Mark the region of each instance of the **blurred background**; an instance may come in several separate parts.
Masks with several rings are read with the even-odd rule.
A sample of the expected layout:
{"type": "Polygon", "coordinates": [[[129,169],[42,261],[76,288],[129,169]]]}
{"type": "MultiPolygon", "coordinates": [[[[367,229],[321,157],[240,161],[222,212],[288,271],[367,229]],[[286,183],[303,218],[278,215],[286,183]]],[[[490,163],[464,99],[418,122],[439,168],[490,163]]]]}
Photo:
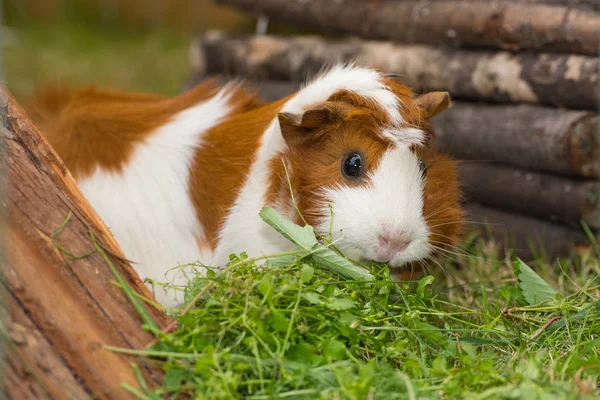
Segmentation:
{"type": "MultiPolygon", "coordinates": [[[[177,93],[187,76],[190,66],[188,59],[188,48],[192,37],[209,29],[221,29],[232,32],[254,32],[257,19],[230,7],[215,5],[212,0],[0,0],[0,79],[6,81],[9,88],[18,100],[22,100],[31,93],[36,84],[51,79],[67,79],[73,83],[96,83],[107,86],[131,90],[143,90],[168,95],[177,93]]],[[[269,24],[269,32],[293,32],[292,28],[279,24],[269,24]]]]}

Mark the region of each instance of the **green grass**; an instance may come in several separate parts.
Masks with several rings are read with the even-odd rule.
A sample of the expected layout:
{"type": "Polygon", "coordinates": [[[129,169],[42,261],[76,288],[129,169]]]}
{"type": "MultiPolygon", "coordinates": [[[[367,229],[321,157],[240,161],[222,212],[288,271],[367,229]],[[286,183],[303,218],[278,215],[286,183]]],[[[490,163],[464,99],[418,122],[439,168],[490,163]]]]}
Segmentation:
{"type": "MultiPolygon", "coordinates": [[[[469,399],[591,399],[600,396],[600,264],[594,256],[564,260],[551,264],[540,261],[531,266],[536,272],[520,261],[499,257],[495,244],[477,239],[445,263],[445,268],[416,282],[394,283],[386,266],[374,265],[371,271],[374,281],[350,280],[323,267],[310,250],[301,245],[294,261],[263,268],[244,255],[232,256],[227,273],[210,272],[207,276],[195,276],[186,288],[186,302],[193,305],[186,314],[178,317],[179,328],[173,333],[161,334],[159,343],[149,349],[129,353],[158,360],[166,373],[164,385],[158,389],[141,392],[129,389],[143,399],[174,398],[184,393],[200,399],[319,399],[431,399],[446,398],[469,399]]],[[[278,230],[297,241],[299,231],[278,221],[278,230]]]]}
{"type": "Polygon", "coordinates": [[[132,33],[112,32],[107,29],[80,26],[68,23],[43,25],[21,23],[9,28],[10,35],[4,35],[2,54],[4,79],[11,91],[20,102],[32,93],[36,85],[56,79],[68,81],[73,84],[84,84],[97,83],[104,87],[111,87],[126,90],[137,90],[169,95],[176,94],[181,88],[189,72],[188,50],[190,38],[176,35],[168,31],[159,29],[136,34],[132,33]]]}

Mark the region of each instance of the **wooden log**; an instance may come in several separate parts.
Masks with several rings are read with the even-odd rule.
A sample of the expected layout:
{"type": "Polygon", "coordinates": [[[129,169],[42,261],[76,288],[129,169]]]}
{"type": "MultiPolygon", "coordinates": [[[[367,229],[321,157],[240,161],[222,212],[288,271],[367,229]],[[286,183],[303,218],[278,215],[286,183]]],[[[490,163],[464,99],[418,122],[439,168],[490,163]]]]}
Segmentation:
{"type": "MultiPolygon", "coordinates": [[[[514,3],[523,4],[542,4],[547,5],[562,6],[572,8],[576,8],[593,11],[600,11],[600,3],[596,0],[507,0],[514,3]]],[[[473,1],[483,1],[481,0],[470,0],[473,1]]],[[[439,0],[433,0],[436,1],[441,1],[439,0]]],[[[445,1],[447,0],[440,0],[445,1]]]]}
{"type": "Polygon", "coordinates": [[[596,111],[600,103],[599,68],[599,58],[585,56],[498,52],[479,52],[415,45],[400,45],[387,42],[364,41],[359,39],[341,40],[329,40],[314,36],[285,37],[260,35],[240,36],[214,31],[205,34],[191,49],[190,56],[197,72],[204,74],[224,73],[262,80],[289,80],[297,83],[320,72],[325,67],[340,61],[352,61],[359,65],[372,67],[388,73],[394,73],[406,84],[417,91],[442,90],[450,92],[455,99],[466,99],[505,103],[533,103],[577,109],[587,109],[596,111]]]}
{"type": "MultiPolygon", "coordinates": [[[[107,256],[126,284],[140,296],[153,298],[134,270],[122,257],[123,253],[107,228],[82,194],[67,169],[5,87],[0,85],[0,135],[2,154],[0,158],[0,176],[8,178],[1,209],[3,233],[8,260],[4,263],[1,291],[3,296],[3,344],[7,352],[2,392],[7,399],[80,399],[92,397],[100,399],[127,399],[133,396],[120,386],[125,383],[136,389],[141,387],[130,362],[139,361],[103,348],[107,345],[130,349],[143,349],[155,336],[143,327],[140,315],[121,287],[114,284],[118,280],[102,255],[107,256]],[[72,217],[59,234],[54,234],[70,213],[72,217]],[[92,242],[90,230],[97,240],[92,242]]],[[[141,369],[148,384],[153,387],[161,382],[162,372],[142,362],[141,369]]],[[[166,325],[165,315],[154,306],[141,304],[159,329],[166,325]]]]}
{"type": "Polygon", "coordinates": [[[485,239],[493,239],[505,250],[510,250],[513,255],[526,259],[536,258],[536,254],[544,252],[549,258],[565,257],[569,256],[574,252],[582,253],[591,251],[592,246],[590,241],[583,231],[570,228],[563,225],[483,206],[473,202],[465,205],[466,218],[477,223],[469,223],[466,227],[467,232],[479,232],[485,239]]]}
{"type": "MultiPolygon", "coordinates": [[[[585,10],[596,11],[600,10],[600,4],[597,0],[499,0],[517,4],[532,4],[558,6],[573,8],[577,8],[585,10]]],[[[473,3],[471,2],[490,3],[498,0],[390,0],[388,1],[401,2],[415,2],[417,1],[423,3],[427,2],[430,4],[434,4],[442,2],[455,2],[459,1],[463,3],[473,3]]],[[[356,1],[362,1],[375,4],[381,3],[381,0],[353,0],[356,1]]],[[[351,0],[346,0],[346,2],[353,1],[351,0]]]]}
{"type": "MultiPolygon", "coordinates": [[[[600,10],[600,3],[596,0],[505,0],[505,1],[518,4],[537,4],[559,6],[574,8],[579,8],[579,9],[596,11],[600,10]]],[[[471,2],[490,2],[495,0],[460,0],[464,3],[471,2]]],[[[455,0],[419,0],[422,1],[429,1],[430,3],[434,3],[450,1],[457,1],[455,0]]],[[[368,2],[377,2],[381,0],[364,0],[368,2]]],[[[400,2],[405,1],[414,1],[412,0],[391,0],[400,2]]]]}
{"type": "Polygon", "coordinates": [[[564,222],[571,225],[576,229],[581,229],[581,221],[587,223],[590,227],[595,229],[600,228],[600,182],[575,180],[559,176],[521,169],[506,165],[477,162],[462,162],[459,167],[460,179],[467,198],[482,205],[498,209],[541,218],[547,220],[564,222]]]}
{"type": "Polygon", "coordinates": [[[463,159],[475,161],[481,160],[501,162],[535,170],[567,175],[596,178],[600,177],[600,115],[596,112],[589,112],[566,110],[524,104],[516,105],[496,105],[480,103],[456,102],[452,108],[432,119],[441,149],[463,159]]]}
{"type": "Polygon", "coordinates": [[[513,1],[527,3],[536,3],[552,5],[560,5],[569,7],[578,8],[596,11],[600,11],[600,3],[596,0],[511,0],[513,1]]]}
{"type": "Polygon", "coordinates": [[[597,55],[600,48],[600,14],[589,11],[542,4],[514,3],[506,1],[495,1],[477,2],[460,0],[436,2],[426,1],[408,1],[306,0],[291,3],[287,0],[217,0],[217,3],[232,5],[257,15],[263,14],[280,21],[321,30],[356,35],[365,39],[388,40],[401,43],[439,45],[480,48],[495,48],[514,51],[525,50],[591,55],[597,55]]]}

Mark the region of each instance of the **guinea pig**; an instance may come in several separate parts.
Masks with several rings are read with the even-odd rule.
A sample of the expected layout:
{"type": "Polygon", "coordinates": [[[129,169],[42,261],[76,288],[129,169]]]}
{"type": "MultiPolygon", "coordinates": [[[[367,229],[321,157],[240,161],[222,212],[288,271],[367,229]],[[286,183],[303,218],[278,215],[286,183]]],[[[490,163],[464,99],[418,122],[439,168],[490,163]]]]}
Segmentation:
{"type": "Polygon", "coordinates": [[[229,262],[229,255],[246,252],[251,258],[293,250],[295,246],[261,220],[259,212],[266,205],[302,226],[307,222],[323,235],[330,234],[338,249],[351,260],[385,262],[394,269],[425,261],[454,247],[461,233],[463,215],[455,162],[432,146],[433,131],[429,119],[452,105],[448,93],[438,91],[417,96],[403,84],[375,70],[346,64],[332,67],[302,86],[297,92],[278,101],[263,104],[241,84],[220,85],[208,80],[187,92],[171,98],[156,95],[97,90],[94,86],[75,90],[51,87],[38,91],[30,108],[44,135],[71,171],[81,190],[114,235],[141,278],[149,282],[169,282],[169,288],[154,286],[155,299],[165,307],[176,307],[182,300],[182,289],[191,268],[206,272],[200,265],[222,268],[229,262]]]}

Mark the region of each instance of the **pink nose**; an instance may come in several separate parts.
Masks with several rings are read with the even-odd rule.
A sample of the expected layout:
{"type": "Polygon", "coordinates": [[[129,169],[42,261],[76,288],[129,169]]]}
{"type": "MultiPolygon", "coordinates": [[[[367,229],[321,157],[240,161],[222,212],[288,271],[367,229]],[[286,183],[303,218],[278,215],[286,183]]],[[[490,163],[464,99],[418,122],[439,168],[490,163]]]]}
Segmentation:
{"type": "Polygon", "coordinates": [[[411,242],[411,241],[407,234],[403,230],[402,232],[393,235],[389,234],[384,234],[378,236],[379,243],[378,256],[379,261],[386,262],[392,259],[394,255],[395,255],[407,249],[411,242]]]}

